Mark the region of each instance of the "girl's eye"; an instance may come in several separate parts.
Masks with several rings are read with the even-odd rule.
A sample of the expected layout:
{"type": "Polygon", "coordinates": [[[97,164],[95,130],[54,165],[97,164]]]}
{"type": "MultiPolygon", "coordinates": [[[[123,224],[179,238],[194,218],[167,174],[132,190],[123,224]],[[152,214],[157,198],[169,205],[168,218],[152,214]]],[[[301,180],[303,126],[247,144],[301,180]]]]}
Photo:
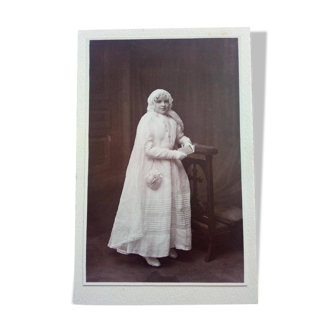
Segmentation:
{"type": "MultiPolygon", "coordinates": [[[[156,100],[156,103],[160,103],[163,101],[161,100],[156,100]]],[[[168,100],[164,100],[164,103],[169,103],[169,101],[168,100]]]]}

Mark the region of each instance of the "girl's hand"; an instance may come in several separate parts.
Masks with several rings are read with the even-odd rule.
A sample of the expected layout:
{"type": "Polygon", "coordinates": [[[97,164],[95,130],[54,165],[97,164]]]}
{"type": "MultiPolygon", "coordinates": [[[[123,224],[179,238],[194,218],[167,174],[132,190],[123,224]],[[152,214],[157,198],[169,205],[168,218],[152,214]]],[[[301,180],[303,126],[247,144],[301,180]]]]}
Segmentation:
{"type": "Polygon", "coordinates": [[[195,144],[193,144],[190,142],[186,142],[185,144],[181,144],[182,147],[189,146],[190,146],[193,151],[195,151],[195,147],[194,149],[195,144]]]}
{"type": "Polygon", "coordinates": [[[175,153],[175,159],[180,160],[182,160],[186,157],[188,156],[184,153],[179,151],[174,151],[175,153]]]}

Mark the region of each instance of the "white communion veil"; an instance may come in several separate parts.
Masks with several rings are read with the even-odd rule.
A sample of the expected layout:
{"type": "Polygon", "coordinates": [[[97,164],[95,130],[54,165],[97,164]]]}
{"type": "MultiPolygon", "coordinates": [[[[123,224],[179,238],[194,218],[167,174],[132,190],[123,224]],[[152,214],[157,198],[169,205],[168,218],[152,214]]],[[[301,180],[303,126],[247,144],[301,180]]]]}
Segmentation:
{"type": "MultiPolygon", "coordinates": [[[[148,139],[149,135],[150,122],[154,114],[154,102],[159,96],[164,95],[168,97],[171,109],[173,99],[167,91],[159,89],[152,92],[148,99],[148,104],[147,113],[143,116],[138,124],[135,141],[126,173],[125,181],[110,240],[108,246],[117,250],[125,244],[138,240],[142,238],[146,228],[144,214],[145,216],[145,203],[147,190],[151,190],[147,186],[145,177],[152,167],[153,159],[146,154],[145,145],[148,139]]],[[[169,110],[166,115],[174,119],[180,127],[182,134],[184,127],[183,122],[176,112],[169,110]]]]}

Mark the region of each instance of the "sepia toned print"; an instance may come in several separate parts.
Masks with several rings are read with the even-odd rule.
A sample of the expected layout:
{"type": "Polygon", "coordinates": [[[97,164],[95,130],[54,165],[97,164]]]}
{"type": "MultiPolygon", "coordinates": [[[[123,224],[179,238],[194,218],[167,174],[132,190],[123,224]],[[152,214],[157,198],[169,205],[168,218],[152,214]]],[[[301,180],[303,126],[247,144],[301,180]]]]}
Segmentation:
{"type": "Polygon", "coordinates": [[[238,38],[210,38],[204,39],[122,40],[90,40],[89,156],[86,249],[86,283],[244,283],[244,265],[241,168],[240,138],[238,38]],[[176,150],[182,146],[192,145],[196,142],[194,154],[186,155],[176,150]],[[158,185],[156,189],[151,188],[151,182],[158,185]]]}

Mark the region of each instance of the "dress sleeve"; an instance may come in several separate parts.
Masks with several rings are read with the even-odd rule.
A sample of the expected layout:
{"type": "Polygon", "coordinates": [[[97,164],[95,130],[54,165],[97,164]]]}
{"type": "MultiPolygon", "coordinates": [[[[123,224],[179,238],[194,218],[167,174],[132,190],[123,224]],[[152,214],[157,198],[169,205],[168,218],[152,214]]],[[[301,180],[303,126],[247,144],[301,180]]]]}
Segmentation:
{"type": "Polygon", "coordinates": [[[191,141],[190,138],[186,137],[184,134],[182,129],[180,125],[177,125],[177,141],[180,145],[185,146],[193,143],[191,141]]]}
{"type": "Polygon", "coordinates": [[[177,159],[179,152],[177,151],[171,150],[164,148],[156,147],[154,144],[154,138],[149,127],[146,133],[146,141],[144,147],[146,155],[151,158],[156,159],[177,159]]]}

